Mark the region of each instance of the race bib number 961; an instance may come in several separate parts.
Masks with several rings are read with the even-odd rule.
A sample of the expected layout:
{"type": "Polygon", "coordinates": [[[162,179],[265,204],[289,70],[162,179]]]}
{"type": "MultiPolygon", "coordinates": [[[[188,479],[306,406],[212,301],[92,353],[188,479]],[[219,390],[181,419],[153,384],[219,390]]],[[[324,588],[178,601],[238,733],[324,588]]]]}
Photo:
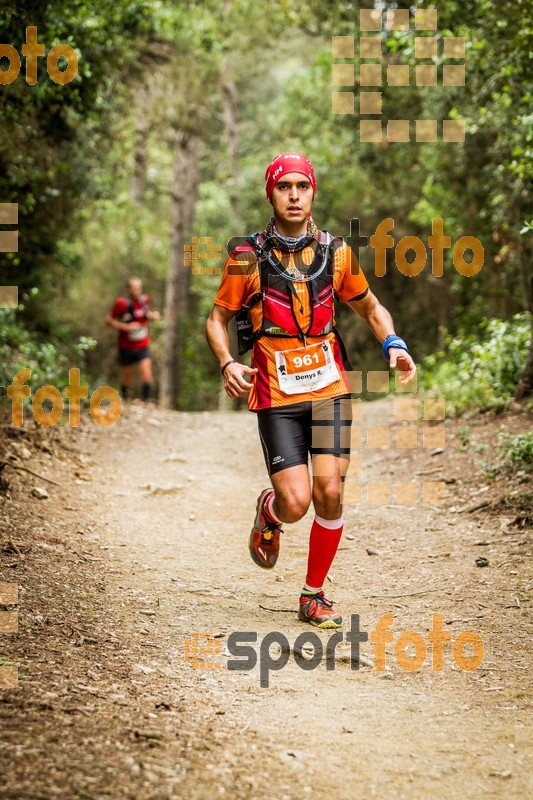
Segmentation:
{"type": "Polygon", "coordinates": [[[340,376],[334,358],[330,340],[291,350],[276,352],[276,366],[279,385],[281,390],[286,394],[297,394],[321,389],[339,380],[340,376]]]}

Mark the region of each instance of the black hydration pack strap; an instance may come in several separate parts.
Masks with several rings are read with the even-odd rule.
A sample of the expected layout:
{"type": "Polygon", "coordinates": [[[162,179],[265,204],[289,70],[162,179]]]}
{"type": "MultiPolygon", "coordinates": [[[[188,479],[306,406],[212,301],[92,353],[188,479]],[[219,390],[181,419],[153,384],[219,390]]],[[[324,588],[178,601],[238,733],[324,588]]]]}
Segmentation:
{"type": "MultiPolygon", "coordinates": [[[[127,305],[127,314],[131,317],[131,321],[135,321],[134,309],[134,305],[135,301],[128,295],[123,297],[127,305]]],[[[148,312],[148,306],[145,301],[142,294],[138,299],[143,309],[146,317],[148,312]]]]}
{"type": "Polygon", "coordinates": [[[344,367],[347,372],[351,372],[353,368],[347,354],[346,348],[342,338],[336,326],[334,325],[332,330],[338,342],[341,355],[344,367]]]}
{"type": "MultiPolygon", "coordinates": [[[[260,330],[254,332],[249,309],[262,299],[262,285],[261,290],[252,296],[247,305],[243,305],[236,315],[239,355],[245,354],[262,335],[270,335],[260,330]]],[[[258,264],[259,274],[261,279],[260,261],[264,260],[268,261],[277,273],[286,277],[286,273],[279,261],[272,259],[271,254],[264,249],[265,238],[258,232],[249,236],[248,240],[254,249],[258,264]]],[[[317,273],[308,279],[309,287],[312,298],[311,308],[313,309],[313,302],[320,303],[317,293],[315,277],[322,273],[329,261],[332,238],[330,234],[326,231],[326,242],[317,242],[322,251],[322,262],[317,273]]],[[[346,348],[337,328],[334,324],[332,330],[338,342],[344,367],[347,371],[351,371],[352,367],[347,354],[346,348]]],[[[288,280],[287,283],[290,293],[297,297],[292,281],[288,280]]],[[[298,329],[304,341],[306,336],[301,329],[293,311],[293,315],[298,329]]],[[[333,289],[334,297],[334,303],[338,301],[337,293],[333,289]]],[[[277,332],[276,337],[284,336],[277,332]]],[[[285,335],[289,338],[293,336],[285,335]]]]}
{"type": "MultiPolygon", "coordinates": [[[[259,255],[258,261],[267,261],[277,274],[290,282],[291,277],[284,268],[280,261],[271,253],[272,247],[265,249],[265,239],[259,232],[248,236],[248,241],[253,246],[256,256],[259,255]]],[[[320,241],[322,232],[320,230],[314,259],[309,271],[304,280],[307,281],[312,281],[322,274],[329,261],[331,244],[334,238],[327,232],[325,241],[320,241]],[[318,268],[313,272],[316,262],[320,261],[318,268]]]]}
{"type": "MultiPolygon", "coordinates": [[[[311,319],[306,332],[302,330],[291,303],[292,317],[298,332],[298,337],[306,346],[306,340],[313,325],[314,317],[314,302],[319,303],[316,280],[327,268],[330,258],[331,244],[334,238],[327,232],[319,231],[314,259],[309,271],[303,280],[307,284],[310,295],[311,319]],[[318,262],[318,268],[314,268],[318,262]]],[[[294,281],[284,268],[280,261],[272,255],[271,250],[264,247],[265,239],[261,234],[256,233],[251,235],[248,239],[264,264],[265,260],[280,277],[284,278],[289,293],[299,302],[299,298],[294,286],[294,281]]],[[[255,333],[255,340],[266,335],[280,337],[294,338],[288,334],[279,333],[271,334],[267,331],[261,329],[255,333]]],[[[259,266],[261,286],[263,290],[262,271],[261,266],[259,266]]]]}

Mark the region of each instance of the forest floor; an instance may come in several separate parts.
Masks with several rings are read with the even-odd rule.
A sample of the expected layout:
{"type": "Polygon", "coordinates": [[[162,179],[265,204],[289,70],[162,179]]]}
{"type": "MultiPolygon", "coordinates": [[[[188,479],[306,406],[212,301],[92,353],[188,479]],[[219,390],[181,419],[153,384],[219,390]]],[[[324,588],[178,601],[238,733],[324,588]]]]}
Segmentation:
{"type": "MultiPolygon", "coordinates": [[[[532,426],[522,412],[447,421],[445,449],[364,448],[360,483],[374,482],[370,501],[357,502],[356,478],[349,478],[345,506],[345,532],[326,587],[348,625],[352,614],[360,615],[361,630],[371,631],[383,614],[392,611],[394,642],[387,645],[386,671],[376,670],[373,643],[363,643],[360,669],[352,669],[349,644],[338,644],[334,669],[304,670],[292,649],[300,633],[316,633],[325,645],[333,634],[299,623],[295,612],[304,574],[311,512],[297,524],[286,526],[279,561],[273,572],[259,570],[246,549],[257,495],[267,482],[253,413],[176,413],[132,402],[113,426],[104,428],[85,418],[80,428],[41,428],[27,420],[20,430],[4,423],[0,448],[0,502],[0,590],[5,632],[18,612],[18,633],[0,633],[0,677],[5,681],[18,670],[19,687],[0,690],[0,797],[12,800],[63,798],[189,798],[357,800],[529,798],[533,792],[527,757],[531,753],[528,591],[531,584],[527,474],[487,479],[482,462],[495,463],[499,430],[514,435],[532,426]],[[254,650],[260,657],[262,638],[272,631],[285,635],[291,649],[284,668],[269,673],[269,686],[260,686],[260,670],[228,670],[228,636],[236,631],[257,633],[254,650]],[[428,636],[434,614],[441,614],[453,641],[463,630],[475,631],[484,643],[484,662],[472,672],[460,668],[446,643],[442,671],[433,671],[428,636]],[[396,504],[378,493],[392,481],[442,482],[445,501],[396,504]],[[404,670],[395,657],[395,640],[408,629],[420,633],[427,645],[428,657],[417,671],[404,670]],[[187,659],[187,642],[212,632],[215,651],[196,664],[187,659]],[[38,487],[46,488],[47,498],[31,494],[38,487]]],[[[392,398],[363,404],[362,428],[398,428],[392,398]]],[[[272,660],[284,656],[271,645],[272,660]]]]}

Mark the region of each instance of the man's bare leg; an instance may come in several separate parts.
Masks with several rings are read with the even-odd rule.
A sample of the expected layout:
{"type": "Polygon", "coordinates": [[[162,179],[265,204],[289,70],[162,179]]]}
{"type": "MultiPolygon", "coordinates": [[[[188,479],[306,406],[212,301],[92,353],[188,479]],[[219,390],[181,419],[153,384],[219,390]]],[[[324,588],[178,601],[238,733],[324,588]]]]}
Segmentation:
{"type": "Polygon", "coordinates": [[[145,401],[149,401],[152,397],[152,387],[153,383],[152,372],[152,361],[151,357],[147,357],[138,362],[139,364],[140,373],[142,384],[142,399],[145,401]]]}
{"type": "Polygon", "coordinates": [[[122,395],[123,399],[127,399],[130,391],[133,377],[133,365],[122,366],[122,395]]]}
{"type": "Polygon", "coordinates": [[[271,480],[276,495],[272,505],[272,511],[279,521],[290,523],[298,521],[307,513],[311,500],[311,489],[308,469],[306,464],[289,467],[273,474],[271,480]]]}
{"type": "Polygon", "coordinates": [[[315,514],[310,533],[307,571],[306,578],[300,599],[299,618],[319,627],[330,628],[340,627],[342,623],[342,616],[332,608],[332,603],[324,595],[322,588],[335,557],[343,533],[342,498],[343,482],[348,469],[349,459],[325,454],[313,455],[313,472],[312,495],[315,514]]]}
{"type": "Polygon", "coordinates": [[[326,454],[313,455],[312,463],[313,469],[312,499],[316,514],[325,519],[338,519],[342,514],[342,494],[344,481],[349,465],[349,459],[326,454]]]}

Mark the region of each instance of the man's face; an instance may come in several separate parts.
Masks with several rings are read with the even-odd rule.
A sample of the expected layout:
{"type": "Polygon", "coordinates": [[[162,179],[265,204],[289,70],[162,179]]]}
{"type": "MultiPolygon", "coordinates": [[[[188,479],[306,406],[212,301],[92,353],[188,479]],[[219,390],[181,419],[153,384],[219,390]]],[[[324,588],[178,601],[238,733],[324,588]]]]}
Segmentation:
{"type": "Polygon", "coordinates": [[[307,218],[311,208],[314,193],[310,181],[301,173],[294,172],[286,174],[275,184],[271,198],[275,216],[290,224],[303,223],[307,218]]]}
{"type": "Polygon", "coordinates": [[[132,280],[134,281],[129,281],[128,286],[128,291],[132,299],[138,299],[142,293],[142,282],[137,280],[132,280]]]}

